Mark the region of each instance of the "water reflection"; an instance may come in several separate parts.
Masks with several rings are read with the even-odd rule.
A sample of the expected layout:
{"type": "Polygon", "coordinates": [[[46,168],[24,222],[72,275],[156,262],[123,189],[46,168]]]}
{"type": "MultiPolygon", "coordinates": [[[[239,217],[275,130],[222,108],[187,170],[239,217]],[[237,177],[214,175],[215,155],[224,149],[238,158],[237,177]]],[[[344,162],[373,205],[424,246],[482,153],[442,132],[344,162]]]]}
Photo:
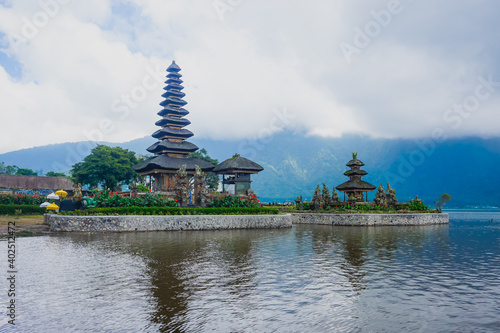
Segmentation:
{"type": "Polygon", "coordinates": [[[132,244],[132,248],[143,257],[148,267],[147,272],[151,279],[153,300],[156,304],[154,313],[151,314],[150,320],[159,331],[190,331],[197,328],[210,326],[213,319],[212,311],[221,306],[218,302],[228,302],[243,299],[248,295],[253,293],[256,286],[255,278],[257,269],[254,264],[254,244],[263,238],[272,239],[281,235],[290,234],[291,230],[266,231],[230,230],[232,231],[198,232],[147,233],[137,235],[132,244]]]}
{"type": "Polygon", "coordinates": [[[499,326],[500,300],[500,229],[486,221],[455,220],[450,226],[444,225],[420,227],[363,227],[299,226],[283,230],[240,230],[205,232],[172,232],[93,234],[71,234],[20,240],[23,251],[19,258],[20,269],[24,272],[22,289],[23,331],[103,331],[168,332],[215,331],[219,332],[290,331],[438,331],[469,330],[480,327],[483,332],[499,326]]]}
{"type": "Polygon", "coordinates": [[[370,265],[375,261],[380,268],[389,268],[394,261],[398,258],[398,254],[403,254],[404,260],[419,259],[424,251],[429,251],[428,247],[440,250],[436,253],[446,256],[449,246],[448,225],[399,227],[354,227],[318,225],[314,226],[296,226],[297,239],[303,244],[306,235],[310,235],[312,251],[318,254],[330,253],[330,264],[336,264],[335,256],[341,256],[343,260],[338,264],[352,286],[353,290],[359,292],[366,288],[365,276],[372,269],[370,265]]]}

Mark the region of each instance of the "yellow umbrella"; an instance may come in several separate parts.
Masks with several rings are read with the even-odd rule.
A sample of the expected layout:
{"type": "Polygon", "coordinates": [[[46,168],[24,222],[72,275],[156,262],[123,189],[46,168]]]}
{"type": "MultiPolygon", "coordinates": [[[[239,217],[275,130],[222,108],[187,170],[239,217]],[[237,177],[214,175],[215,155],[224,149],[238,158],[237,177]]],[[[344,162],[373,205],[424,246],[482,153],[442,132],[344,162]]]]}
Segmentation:
{"type": "Polygon", "coordinates": [[[54,193],[57,195],[62,198],[66,197],[68,193],[62,189],[54,193]]]}
{"type": "Polygon", "coordinates": [[[59,206],[58,206],[54,203],[49,204],[46,208],[48,210],[59,210],[59,206]]]}

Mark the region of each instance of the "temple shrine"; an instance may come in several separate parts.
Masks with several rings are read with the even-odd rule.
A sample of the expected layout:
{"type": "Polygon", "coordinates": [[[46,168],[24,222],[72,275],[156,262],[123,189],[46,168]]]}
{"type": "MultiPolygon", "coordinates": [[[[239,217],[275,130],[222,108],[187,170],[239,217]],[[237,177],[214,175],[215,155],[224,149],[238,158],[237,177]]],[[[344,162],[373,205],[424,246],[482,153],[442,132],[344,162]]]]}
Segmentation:
{"type": "Polygon", "coordinates": [[[251,181],[250,174],[256,174],[264,169],[263,167],[256,163],[243,157],[236,153],[232,158],[226,160],[215,167],[213,171],[217,174],[222,175],[222,189],[224,193],[226,190],[226,186],[234,185],[234,195],[246,195],[251,188],[251,181]]]}
{"type": "Polygon", "coordinates": [[[197,165],[201,171],[206,172],[213,170],[215,166],[210,163],[197,158],[187,156],[191,153],[199,149],[197,146],[185,140],[193,136],[192,132],[184,128],[191,123],[184,117],[190,113],[183,107],[188,103],[182,99],[186,96],[182,91],[183,89],[180,71],[180,67],[173,61],[171,65],[167,68],[167,76],[165,92],[162,96],[166,99],[159,104],[163,107],[157,114],[162,117],[155,125],[162,127],[151,135],[158,140],[146,150],[156,155],[134,166],[134,169],[141,175],[148,175],[154,178],[154,186],[153,191],[160,192],[174,192],[179,177],[178,170],[182,169],[185,174],[193,176],[197,173],[197,165]]]}
{"type": "Polygon", "coordinates": [[[216,166],[208,162],[189,155],[199,149],[196,145],[186,140],[193,136],[193,133],[185,128],[191,122],[184,117],[190,113],[184,107],[187,103],[184,98],[180,69],[174,60],[167,70],[165,93],[161,96],[166,99],[159,104],[163,107],[158,113],[162,118],[155,124],[161,128],[153,133],[152,137],[158,140],[146,150],[156,155],[134,166],[137,173],[144,176],[149,176],[155,181],[151,191],[161,192],[168,196],[177,198],[179,205],[184,206],[188,204],[193,204],[202,206],[206,205],[207,191],[205,176],[207,172],[213,171],[222,175],[223,192],[226,185],[234,185],[236,195],[249,195],[251,179],[249,174],[255,174],[263,170],[263,167],[254,162],[240,156],[238,154],[216,166]]]}
{"type": "Polygon", "coordinates": [[[346,164],[350,169],[343,174],[349,177],[349,181],[346,182],[336,187],[338,191],[344,192],[344,202],[346,193],[349,198],[353,197],[353,200],[361,202],[365,201],[368,202],[367,192],[375,190],[377,187],[361,179],[363,175],[364,176],[368,174],[366,171],[360,169],[364,164],[363,162],[357,159],[357,153],[353,153],[353,159],[346,164]]]}

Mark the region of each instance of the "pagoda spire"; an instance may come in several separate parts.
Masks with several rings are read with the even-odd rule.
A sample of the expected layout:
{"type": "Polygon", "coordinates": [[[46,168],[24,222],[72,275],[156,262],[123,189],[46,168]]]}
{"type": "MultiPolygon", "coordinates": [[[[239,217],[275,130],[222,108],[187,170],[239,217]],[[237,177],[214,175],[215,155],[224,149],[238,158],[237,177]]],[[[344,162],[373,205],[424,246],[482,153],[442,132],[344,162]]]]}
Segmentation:
{"type": "Polygon", "coordinates": [[[188,103],[182,99],[186,96],[182,91],[183,89],[180,71],[182,69],[173,61],[171,65],[167,68],[167,80],[164,82],[168,85],[164,88],[165,92],[162,96],[165,100],[159,104],[164,108],[157,113],[163,118],[155,123],[155,125],[162,127],[151,135],[160,141],[147,148],[148,151],[157,155],[166,155],[170,157],[184,157],[197,150],[197,146],[185,140],[193,136],[192,132],[183,128],[191,123],[190,121],[183,117],[190,113],[183,107],[188,103]]]}
{"type": "Polygon", "coordinates": [[[345,172],[344,171],[344,175],[349,177],[349,181],[346,182],[336,187],[336,189],[342,192],[347,193],[350,197],[352,194],[357,201],[364,201],[363,197],[365,192],[372,191],[377,187],[361,179],[364,176],[368,174],[365,170],[360,170],[365,164],[357,158],[357,153],[352,153],[352,159],[345,165],[351,169],[345,172]]]}

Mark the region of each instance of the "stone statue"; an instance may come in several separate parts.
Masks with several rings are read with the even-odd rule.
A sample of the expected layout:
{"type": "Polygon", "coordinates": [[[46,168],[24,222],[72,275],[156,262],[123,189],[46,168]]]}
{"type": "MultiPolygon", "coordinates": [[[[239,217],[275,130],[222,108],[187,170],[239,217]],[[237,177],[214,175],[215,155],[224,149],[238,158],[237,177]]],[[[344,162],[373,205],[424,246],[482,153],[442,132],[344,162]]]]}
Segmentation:
{"type": "Polygon", "coordinates": [[[357,199],[354,193],[352,193],[352,192],[348,194],[348,202],[352,204],[356,203],[357,201],[357,199]]]}
{"type": "Polygon", "coordinates": [[[390,184],[388,182],[387,186],[386,195],[386,202],[388,206],[392,206],[395,207],[397,203],[397,199],[395,194],[395,190],[391,188],[390,184]]]}
{"type": "Polygon", "coordinates": [[[332,203],[340,203],[340,199],[336,190],[334,189],[336,188],[333,188],[331,198],[332,203]]]}
{"type": "Polygon", "coordinates": [[[78,183],[76,186],[74,183],[73,190],[73,200],[76,201],[81,201],[83,197],[82,192],[81,183],[78,183]]]}
{"type": "Polygon", "coordinates": [[[318,184],[314,194],[311,201],[313,204],[314,210],[319,210],[321,203],[322,199],[321,192],[319,185],[320,184],[318,184]]]}
{"type": "Polygon", "coordinates": [[[194,190],[196,199],[196,205],[202,207],[206,207],[207,203],[208,191],[209,193],[208,188],[206,182],[206,175],[197,164],[195,168],[194,190]]]}
{"type": "Polygon", "coordinates": [[[386,193],[383,187],[382,181],[377,189],[374,200],[375,204],[383,206],[387,205],[386,204],[386,193]]]}
{"type": "Polygon", "coordinates": [[[322,194],[323,208],[326,209],[331,203],[331,198],[329,192],[329,190],[325,183],[322,183],[323,187],[322,194]]]}
{"type": "Polygon", "coordinates": [[[176,198],[177,202],[180,207],[184,207],[187,206],[188,190],[188,177],[186,169],[186,165],[184,165],[177,171],[176,176],[177,179],[175,187],[176,198]]]}
{"type": "Polygon", "coordinates": [[[302,196],[298,196],[295,200],[296,205],[298,209],[299,210],[303,210],[303,201],[302,196]]]}
{"type": "Polygon", "coordinates": [[[87,196],[86,196],[82,198],[82,207],[85,208],[92,208],[97,206],[97,202],[94,199],[87,196]]]}
{"type": "Polygon", "coordinates": [[[197,165],[195,165],[195,175],[198,177],[204,176],[204,173],[201,168],[197,165]]]}
{"type": "Polygon", "coordinates": [[[187,172],[186,169],[187,167],[184,163],[184,166],[183,164],[179,170],[177,170],[177,174],[181,177],[183,177],[187,176],[187,172]]]}

